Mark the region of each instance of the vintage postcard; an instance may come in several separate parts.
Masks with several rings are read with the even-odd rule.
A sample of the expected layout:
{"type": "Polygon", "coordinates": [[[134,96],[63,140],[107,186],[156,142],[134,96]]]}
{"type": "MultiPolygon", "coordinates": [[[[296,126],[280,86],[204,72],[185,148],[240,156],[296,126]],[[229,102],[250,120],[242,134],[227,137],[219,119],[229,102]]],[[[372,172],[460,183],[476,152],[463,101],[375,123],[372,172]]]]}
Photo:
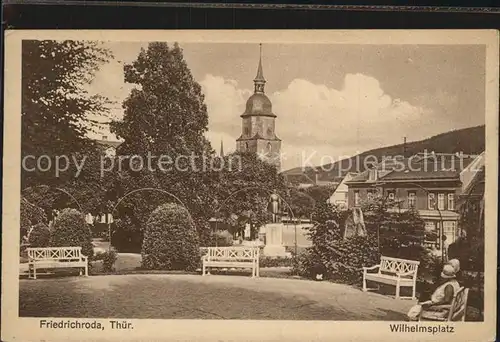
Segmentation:
{"type": "Polygon", "coordinates": [[[2,341],[110,340],[125,341],[323,341],[378,340],[491,341],[495,339],[496,303],[498,160],[499,42],[498,31],[374,31],[70,31],[13,31],[6,31],[3,184],[2,341]]]}

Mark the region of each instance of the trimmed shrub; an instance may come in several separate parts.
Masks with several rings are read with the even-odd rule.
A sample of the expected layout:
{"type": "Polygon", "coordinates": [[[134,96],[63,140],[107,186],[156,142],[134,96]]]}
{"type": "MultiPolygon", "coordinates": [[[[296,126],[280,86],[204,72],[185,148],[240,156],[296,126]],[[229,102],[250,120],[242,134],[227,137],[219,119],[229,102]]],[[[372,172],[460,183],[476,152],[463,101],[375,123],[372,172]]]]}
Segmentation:
{"type": "Polygon", "coordinates": [[[115,271],[115,269],[114,265],[117,259],[117,253],[113,250],[109,251],[108,251],[96,254],[94,258],[95,261],[102,260],[103,262],[102,267],[102,271],[107,273],[115,271]]]}
{"type": "Polygon", "coordinates": [[[304,252],[299,254],[294,260],[294,262],[292,270],[292,274],[295,275],[310,279],[314,279],[315,275],[315,269],[316,269],[315,265],[318,257],[314,253],[312,246],[304,252]]]}
{"type": "Polygon", "coordinates": [[[91,260],[93,256],[92,234],[89,225],[86,223],[84,215],[77,210],[68,208],[63,210],[56,218],[52,229],[50,245],[53,247],[75,247],[79,246],[82,247],[82,254],[86,256],[91,260]]]}
{"type": "Polygon", "coordinates": [[[205,243],[202,247],[214,247],[212,246],[225,247],[232,246],[233,244],[233,235],[228,231],[218,231],[216,232],[211,232],[208,238],[205,239],[205,243]]]}
{"type": "Polygon", "coordinates": [[[29,247],[46,247],[50,246],[50,239],[51,233],[48,227],[48,226],[43,223],[37,223],[32,229],[28,236],[28,239],[29,247]]]}
{"type": "Polygon", "coordinates": [[[259,259],[259,266],[263,268],[268,267],[292,267],[294,264],[293,258],[289,257],[272,257],[261,255],[259,259]]]}
{"type": "Polygon", "coordinates": [[[175,204],[168,203],[160,206],[152,213],[147,222],[141,251],[143,268],[153,270],[174,270],[195,271],[200,259],[198,234],[195,227],[189,217],[189,213],[185,208],[175,204]]]}

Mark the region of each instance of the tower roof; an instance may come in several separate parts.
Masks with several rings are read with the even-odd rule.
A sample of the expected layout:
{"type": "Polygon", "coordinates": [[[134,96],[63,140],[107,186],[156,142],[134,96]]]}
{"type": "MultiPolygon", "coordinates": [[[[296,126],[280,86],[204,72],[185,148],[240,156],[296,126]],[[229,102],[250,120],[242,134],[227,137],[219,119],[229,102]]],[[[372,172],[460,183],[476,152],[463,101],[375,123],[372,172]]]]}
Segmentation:
{"type": "Polygon", "coordinates": [[[254,82],[258,82],[258,81],[262,82],[266,82],[266,81],[263,74],[262,61],[262,44],[260,44],[260,51],[259,62],[257,72],[257,74],[254,80],[254,82]]]}
{"type": "Polygon", "coordinates": [[[245,111],[240,117],[255,116],[264,116],[277,117],[272,111],[272,104],[268,97],[265,95],[264,88],[266,81],[263,74],[262,61],[262,44],[260,44],[260,51],[259,62],[256,76],[254,80],[254,87],[255,85],[254,93],[247,101],[245,111]]]}

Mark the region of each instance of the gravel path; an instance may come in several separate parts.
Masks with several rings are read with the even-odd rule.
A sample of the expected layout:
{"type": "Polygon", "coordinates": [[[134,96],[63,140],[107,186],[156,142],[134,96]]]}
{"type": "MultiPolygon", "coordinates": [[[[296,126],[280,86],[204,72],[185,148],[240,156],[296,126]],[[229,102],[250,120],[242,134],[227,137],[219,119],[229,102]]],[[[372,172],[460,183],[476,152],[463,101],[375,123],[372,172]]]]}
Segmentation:
{"type": "Polygon", "coordinates": [[[67,277],[30,280],[20,279],[20,316],[31,317],[71,317],[175,319],[269,319],[294,320],[404,320],[406,313],[414,302],[406,300],[397,300],[375,293],[365,293],[352,287],[333,283],[290,279],[264,278],[253,278],[246,276],[219,276],[215,275],[204,277],[197,275],[136,275],[113,275],[85,277],[67,277]]]}

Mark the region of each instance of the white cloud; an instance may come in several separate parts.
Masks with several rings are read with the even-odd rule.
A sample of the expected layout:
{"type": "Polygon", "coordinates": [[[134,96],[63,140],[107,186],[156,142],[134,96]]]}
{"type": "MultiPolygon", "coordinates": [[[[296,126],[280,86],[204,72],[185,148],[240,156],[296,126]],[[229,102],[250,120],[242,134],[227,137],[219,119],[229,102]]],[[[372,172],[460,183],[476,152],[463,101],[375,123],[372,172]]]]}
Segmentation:
{"type": "MultiPolygon", "coordinates": [[[[282,139],[283,169],[300,166],[305,162],[315,165],[327,163],[374,148],[401,143],[404,135],[414,141],[446,130],[444,122],[436,121],[429,110],[415,106],[401,99],[395,99],[385,92],[377,79],[363,74],[347,74],[341,89],[336,89],[302,79],[295,79],[284,89],[268,95],[273,104],[273,110],[277,117],[277,135],[282,139]],[[424,124],[428,129],[420,129],[424,124]]],[[[209,118],[209,130],[206,135],[218,153],[222,139],[226,153],[235,150],[235,141],[241,133],[241,113],[243,113],[246,101],[253,92],[250,88],[240,87],[236,81],[213,75],[208,73],[200,82],[207,106],[209,118]]],[[[121,104],[134,86],[123,82],[123,63],[116,60],[104,66],[92,85],[92,91],[108,97],[116,103],[112,110],[112,116],[119,118],[124,114],[121,104]]],[[[106,128],[91,136],[96,137],[102,134],[114,139],[106,128]]]]}
{"type": "MultiPolygon", "coordinates": [[[[268,95],[273,103],[273,110],[277,117],[276,127],[278,136],[283,140],[282,147],[284,154],[283,169],[299,166],[306,160],[317,165],[370,149],[402,142],[403,136],[411,136],[415,128],[422,124],[422,120],[431,113],[427,110],[414,106],[402,99],[394,99],[384,92],[378,80],[372,77],[361,74],[347,74],[342,88],[337,90],[320,84],[315,84],[303,79],[294,79],[286,89],[268,95]]],[[[209,114],[209,130],[226,133],[225,139],[233,138],[233,144],[241,131],[241,120],[239,116],[243,111],[246,100],[251,93],[250,89],[239,88],[237,82],[208,74],[201,82],[209,114]]],[[[214,146],[218,146],[219,142],[213,141],[214,146]]],[[[419,139],[424,137],[413,137],[419,139]]]]}

